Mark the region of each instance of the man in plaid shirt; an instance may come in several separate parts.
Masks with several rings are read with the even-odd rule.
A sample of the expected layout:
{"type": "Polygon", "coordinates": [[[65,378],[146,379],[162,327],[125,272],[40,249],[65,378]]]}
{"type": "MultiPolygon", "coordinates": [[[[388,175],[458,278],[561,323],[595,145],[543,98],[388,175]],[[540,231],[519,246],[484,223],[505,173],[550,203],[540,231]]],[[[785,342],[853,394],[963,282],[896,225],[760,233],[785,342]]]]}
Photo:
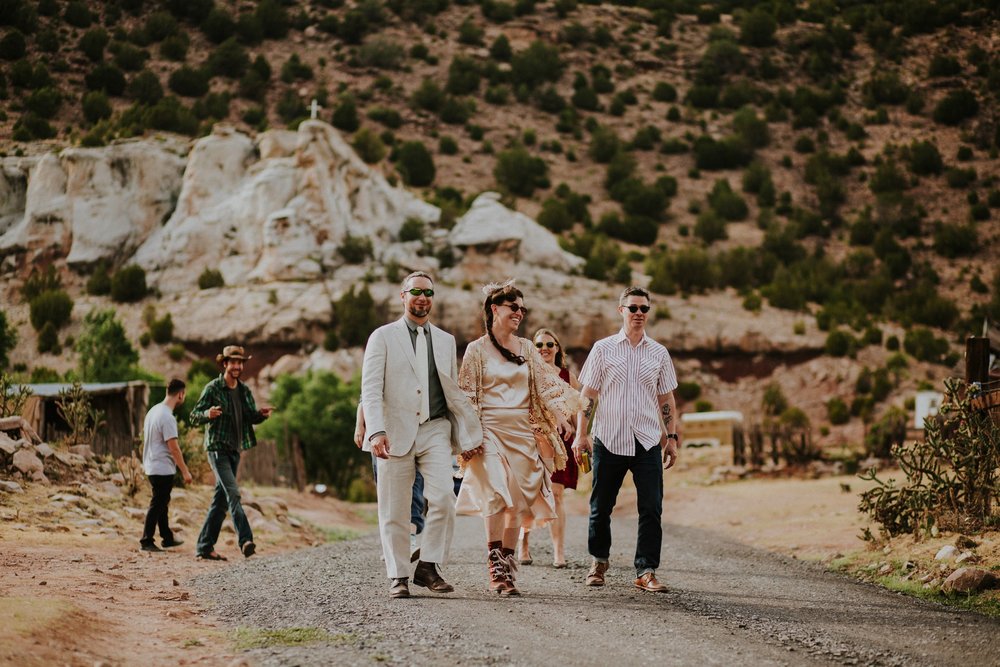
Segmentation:
{"type": "Polygon", "coordinates": [[[224,367],[221,375],[207,384],[189,418],[193,425],[208,424],[205,437],[207,456],[216,478],[215,494],[199,536],[196,550],[197,558],[209,560],[227,560],[214,549],[228,508],[238,536],[241,551],[245,557],[250,557],[256,550],[250,525],[242,507],[240,491],[236,479],[242,450],[247,450],[257,445],[252,425],[264,422],[271,414],[270,406],[258,409],[250,390],[240,379],[245,361],[250,359],[241,346],[229,345],[215,359],[224,367]]]}

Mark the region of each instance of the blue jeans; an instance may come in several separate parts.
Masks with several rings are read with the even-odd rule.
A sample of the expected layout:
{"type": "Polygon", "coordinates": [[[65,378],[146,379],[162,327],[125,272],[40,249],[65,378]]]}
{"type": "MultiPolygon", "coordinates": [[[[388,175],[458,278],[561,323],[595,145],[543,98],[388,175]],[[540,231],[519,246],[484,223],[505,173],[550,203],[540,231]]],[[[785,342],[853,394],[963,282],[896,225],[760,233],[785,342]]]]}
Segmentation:
{"type": "Polygon", "coordinates": [[[251,528],[241,504],[241,497],[236,477],[241,455],[238,451],[208,451],[207,457],[216,477],[215,493],[197,542],[197,554],[207,554],[212,552],[217,541],[227,510],[231,516],[237,533],[240,547],[253,540],[251,528]]]}
{"type": "MultiPolygon", "coordinates": [[[[412,488],[411,511],[411,522],[415,528],[416,534],[421,534],[425,524],[425,501],[423,493],[424,480],[419,470],[415,471],[414,483],[412,488]]],[[[373,470],[373,477],[377,482],[377,471],[376,458],[373,454],[372,458],[373,470]]]]}
{"type": "Polygon", "coordinates": [[[630,456],[617,455],[608,451],[598,438],[594,438],[593,455],[593,485],[590,503],[588,546],[589,553],[597,560],[605,561],[609,558],[612,538],[611,533],[611,515],[626,472],[631,471],[637,492],[638,534],[634,563],[638,576],[659,566],[662,539],[662,528],[661,524],[663,489],[662,458],[660,447],[655,445],[647,451],[637,440],[635,444],[635,454],[630,456]]]}

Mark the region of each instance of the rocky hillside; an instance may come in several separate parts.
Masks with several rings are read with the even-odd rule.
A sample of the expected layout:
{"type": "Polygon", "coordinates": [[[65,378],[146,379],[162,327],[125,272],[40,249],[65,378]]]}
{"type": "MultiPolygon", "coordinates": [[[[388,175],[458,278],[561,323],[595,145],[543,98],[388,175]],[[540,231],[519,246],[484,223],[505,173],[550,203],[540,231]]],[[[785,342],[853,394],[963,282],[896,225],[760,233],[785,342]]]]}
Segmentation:
{"type": "MultiPolygon", "coordinates": [[[[534,309],[531,326],[554,325],[579,354],[612,328],[614,296],[626,282],[647,283],[658,294],[655,332],[675,350],[685,373],[713,406],[759,412],[767,383],[774,382],[837,442],[857,442],[865,419],[951,371],[965,335],[979,330],[984,316],[1000,319],[998,144],[1000,140],[1000,10],[981,2],[905,0],[889,3],[625,2],[260,0],[124,0],[109,2],[11,0],[0,8],[0,245],[5,321],[20,343],[5,355],[19,372],[73,369],[86,311],[111,303],[99,285],[138,264],[159,296],[114,300],[133,341],[170,314],[173,345],[142,347],[141,364],[161,372],[181,372],[189,359],[233,337],[269,349],[262,358],[356,344],[361,327],[344,322],[364,279],[376,321],[392,308],[395,277],[412,268],[434,268],[444,277],[438,315],[466,341],[478,334],[476,284],[505,275],[519,275],[534,309]],[[24,279],[49,265],[76,304],[43,335],[45,317],[32,317],[24,279]]],[[[345,358],[314,362],[349,369],[355,362],[345,358]]]]}

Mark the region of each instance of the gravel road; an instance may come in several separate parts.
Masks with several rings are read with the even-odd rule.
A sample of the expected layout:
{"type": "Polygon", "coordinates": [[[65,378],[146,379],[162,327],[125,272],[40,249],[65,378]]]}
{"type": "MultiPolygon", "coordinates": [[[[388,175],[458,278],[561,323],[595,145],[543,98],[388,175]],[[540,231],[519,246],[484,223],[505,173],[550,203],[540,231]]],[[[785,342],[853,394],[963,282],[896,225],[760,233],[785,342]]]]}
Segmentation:
{"type": "Polygon", "coordinates": [[[710,532],[664,524],[664,562],[657,574],[672,589],[666,594],[648,594],[632,587],[635,516],[615,516],[612,564],[604,589],[586,588],[586,517],[569,517],[567,550],[570,568],[552,569],[546,530],[533,539],[534,566],[523,566],[517,582],[524,597],[504,600],[487,593],[482,520],[459,516],[447,578],[457,591],[443,597],[411,585],[412,599],[391,601],[376,535],[271,557],[265,555],[199,577],[191,583],[201,600],[226,623],[236,626],[260,628],[316,627],[335,635],[332,641],[301,646],[254,649],[246,654],[255,665],[539,665],[551,663],[574,665],[1000,665],[996,644],[1000,622],[908,598],[822,571],[818,567],[737,544],[710,532]]]}

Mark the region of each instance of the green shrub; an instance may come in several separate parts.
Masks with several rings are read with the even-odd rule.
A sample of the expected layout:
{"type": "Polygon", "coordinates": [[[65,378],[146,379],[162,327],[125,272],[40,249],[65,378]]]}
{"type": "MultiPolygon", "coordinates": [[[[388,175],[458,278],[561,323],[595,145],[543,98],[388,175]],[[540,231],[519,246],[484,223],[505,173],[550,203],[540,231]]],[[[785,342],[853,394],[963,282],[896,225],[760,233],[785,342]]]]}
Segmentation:
{"type": "Polygon", "coordinates": [[[465,95],[477,93],[480,85],[481,74],[479,62],[470,57],[456,56],[452,61],[448,70],[448,76],[445,90],[454,95],[465,95]]]}
{"type": "Polygon", "coordinates": [[[282,66],[280,77],[283,82],[290,83],[297,81],[311,80],[314,76],[312,68],[307,64],[302,62],[298,54],[294,52],[282,66]]]}
{"type": "Polygon", "coordinates": [[[750,162],[753,153],[743,142],[736,138],[732,137],[717,141],[706,134],[697,138],[693,145],[695,156],[695,164],[698,169],[715,170],[734,169],[745,166],[750,162]]]}
{"type": "Polygon", "coordinates": [[[439,138],[438,151],[444,155],[457,155],[459,148],[457,141],[452,137],[448,135],[443,135],[439,138]]]}
{"type": "Polygon", "coordinates": [[[710,206],[716,213],[726,220],[731,221],[745,220],[749,212],[748,206],[740,195],[734,192],[727,179],[718,179],[715,184],[707,199],[710,206]]]}
{"type": "Polygon", "coordinates": [[[358,49],[357,56],[359,62],[364,66],[379,69],[396,70],[401,68],[406,55],[405,49],[400,45],[390,39],[376,38],[365,43],[358,49]]]}
{"type": "Polygon", "coordinates": [[[153,105],[163,98],[163,88],[156,74],[149,70],[143,70],[136,75],[128,85],[127,92],[128,97],[143,105],[153,105]]]}
{"type": "Polygon", "coordinates": [[[289,125],[299,120],[308,116],[308,112],[303,102],[293,90],[286,90],[276,104],[275,108],[281,118],[289,125]]]}
{"type": "Polygon", "coordinates": [[[374,164],[380,161],[385,157],[386,151],[386,147],[377,134],[365,126],[354,135],[352,145],[362,160],[369,164],[374,164]]]}
{"type": "Polygon", "coordinates": [[[439,111],[445,102],[445,93],[431,78],[425,78],[411,96],[411,104],[414,108],[434,112],[439,111]]]}
{"type": "Polygon", "coordinates": [[[726,220],[712,209],[708,209],[699,214],[693,230],[694,234],[706,244],[710,245],[716,241],[728,238],[728,234],[726,228],[726,220]]]}
{"type": "Polygon", "coordinates": [[[962,68],[957,58],[940,54],[937,54],[932,57],[929,67],[928,76],[935,77],[948,77],[955,76],[961,73],[962,68]]]}
{"type": "Polygon", "coordinates": [[[526,149],[519,145],[498,154],[496,165],[494,169],[494,176],[498,185],[512,194],[519,196],[530,197],[536,188],[548,186],[547,171],[547,166],[543,159],[531,155],[526,149]]]}
{"type": "Polygon", "coordinates": [[[37,351],[42,354],[47,353],[51,353],[57,355],[61,354],[62,349],[59,341],[57,329],[51,321],[45,323],[40,332],[37,341],[37,351]]]}
{"type": "Polygon", "coordinates": [[[369,110],[367,113],[368,118],[392,129],[397,129],[402,126],[403,122],[402,117],[399,112],[394,109],[386,107],[376,107],[369,110]]]}
{"type": "Polygon", "coordinates": [[[976,116],[979,111],[979,103],[974,93],[968,89],[962,88],[950,92],[935,106],[932,116],[935,122],[946,125],[957,125],[969,118],[976,116]]]}
{"type": "Polygon", "coordinates": [[[24,102],[25,109],[41,118],[50,119],[56,115],[62,103],[62,96],[58,90],[52,87],[47,86],[36,90],[31,93],[24,102]]]}
{"type": "Polygon", "coordinates": [[[978,237],[976,227],[972,224],[946,224],[939,222],[935,224],[934,237],[934,251],[942,257],[954,258],[972,255],[978,250],[978,237]]]}
{"type": "Polygon", "coordinates": [[[943,169],[943,161],[935,143],[932,141],[914,141],[909,148],[909,163],[910,171],[917,175],[933,175],[940,174],[943,169]]]}
{"type": "Polygon", "coordinates": [[[743,107],[734,115],[732,125],[735,133],[748,147],[759,148],[766,147],[770,141],[769,129],[766,121],[758,117],[755,110],[751,107],[743,107]]]}
{"type": "Polygon", "coordinates": [[[400,229],[399,238],[399,242],[405,242],[423,240],[425,233],[425,223],[418,218],[407,218],[404,222],[400,229]]]}
{"type": "Polygon", "coordinates": [[[740,42],[751,47],[764,47],[771,46],[774,42],[774,35],[777,28],[777,22],[771,13],[760,6],[745,15],[740,23],[740,42]]]}
{"type": "Polygon", "coordinates": [[[561,77],[564,69],[564,65],[559,55],[558,48],[541,41],[535,41],[525,50],[513,56],[511,64],[511,80],[516,85],[525,85],[530,89],[546,82],[556,83],[561,77]]]}
{"type": "Polygon", "coordinates": [[[216,44],[220,44],[236,34],[237,25],[231,14],[224,8],[218,7],[214,7],[202,22],[199,27],[209,40],[216,44]]]}
{"type": "Polygon", "coordinates": [[[344,95],[335,109],[332,116],[332,125],[337,128],[345,132],[353,132],[357,131],[360,125],[356,102],[352,95],[344,95]]]}
{"type": "Polygon", "coordinates": [[[199,69],[195,69],[185,65],[171,73],[168,79],[168,85],[171,90],[179,95],[186,97],[200,97],[206,94],[209,89],[209,75],[206,71],[199,69]]]}
{"type": "Polygon", "coordinates": [[[161,345],[170,342],[173,336],[173,324],[171,314],[167,313],[163,318],[155,319],[149,322],[149,334],[153,342],[161,345]]]}
{"type": "Polygon", "coordinates": [[[824,346],[825,351],[828,355],[836,357],[842,357],[853,353],[857,347],[857,342],[849,332],[839,329],[835,329],[828,334],[824,346]]]}
{"type": "Polygon", "coordinates": [[[945,180],[950,187],[957,189],[964,189],[975,183],[978,177],[976,170],[972,167],[965,169],[952,167],[945,171],[945,180]]]}
{"type": "Polygon", "coordinates": [[[448,95],[445,99],[443,104],[439,112],[439,116],[442,121],[448,124],[459,125],[465,124],[473,115],[475,108],[475,104],[473,100],[469,99],[464,99],[448,95]]]}
{"type": "Polygon", "coordinates": [[[168,96],[163,98],[143,112],[142,121],[148,128],[185,134],[192,136],[198,132],[198,120],[189,108],[185,107],[175,96],[168,96]]]}
{"type": "Polygon", "coordinates": [[[188,50],[190,45],[190,39],[185,32],[169,37],[162,41],[159,48],[162,57],[168,60],[178,62],[182,62],[186,59],[188,50]]]}
{"type": "Polygon", "coordinates": [[[225,284],[221,271],[211,268],[205,268],[199,276],[198,281],[198,286],[201,290],[223,287],[225,284]]]}
{"type": "Polygon", "coordinates": [[[789,406],[788,401],[779,384],[772,382],[766,386],[763,394],[761,407],[765,415],[773,417],[779,416],[787,410],[789,406]]]}
{"type": "Polygon", "coordinates": [[[112,108],[106,95],[100,91],[90,91],[84,94],[82,104],[82,108],[85,119],[92,124],[104,119],[112,116],[112,108]]]}
{"type": "Polygon", "coordinates": [[[94,295],[106,295],[110,293],[111,281],[106,262],[101,261],[96,266],[92,274],[88,279],[85,287],[87,294],[94,295]]]}
{"type": "Polygon", "coordinates": [[[348,233],[345,237],[342,243],[338,248],[338,252],[347,264],[360,264],[372,257],[373,251],[371,240],[367,237],[353,236],[348,233]]]}
{"type": "Polygon", "coordinates": [[[253,13],[261,25],[264,37],[271,39],[282,39],[286,36],[289,29],[289,19],[286,8],[276,0],[261,0],[253,13]]]}
{"type": "Polygon", "coordinates": [[[918,360],[936,363],[940,363],[949,351],[949,345],[946,339],[936,337],[931,330],[923,327],[915,327],[908,330],[903,340],[903,349],[918,360]]]}
{"type": "Polygon", "coordinates": [[[117,66],[109,64],[98,64],[89,72],[85,76],[85,84],[88,90],[97,90],[102,91],[111,96],[120,96],[124,93],[126,85],[126,81],[123,73],[117,66]]]}
{"type": "Polygon", "coordinates": [[[841,425],[847,423],[850,419],[850,410],[846,403],[839,397],[834,397],[827,401],[826,405],[827,413],[827,417],[831,424],[836,425],[841,425]]]}
{"type": "Polygon", "coordinates": [[[149,56],[148,52],[130,44],[116,42],[112,42],[112,51],[114,54],[114,63],[124,71],[137,71],[142,69],[149,56]]]}
{"type": "Polygon", "coordinates": [[[26,55],[26,41],[24,36],[20,30],[15,29],[6,33],[0,40],[0,59],[11,61],[18,60],[26,55]]]}
{"type": "Polygon", "coordinates": [[[433,183],[436,173],[432,156],[423,143],[419,141],[406,142],[397,150],[395,159],[396,167],[406,184],[415,187],[426,187],[433,183]]]}
{"type": "Polygon", "coordinates": [[[685,401],[691,401],[697,399],[701,394],[701,387],[697,382],[691,381],[682,381],[678,383],[677,389],[677,393],[680,398],[685,401]]]}
{"type": "Polygon", "coordinates": [[[560,233],[572,228],[574,221],[566,205],[562,200],[553,198],[547,198],[543,203],[542,208],[537,219],[538,223],[547,228],[555,233],[560,233]]]}
{"type": "Polygon", "coordinates": [[[35,331],[40,331],[47,323],[51,323],[56,330],[60,329],[69,322],[74,304],[72,299],[65,290],[59,288],[44,290],[29,300],[29,319],[35,331]]]}
{"type": "Polygon", "coordinates": [[[101,311],[94,309],[85,316],[83,331],[77,340],[75,346],[79,356],[79,373],[81,381],[92,382],[105,382],[123,381],[135,378],[138,355],[128,340],[123,326],[117,318],[114,310],[110,309],[101,311]]]}
{"type": "Polygon", "coordinates": [[[910,89],[900,78],[898,72],[891,70],[886,71],[873,71],[868,81],[863,84],[862,89],[865,105],[869,108],[875,108],[881,105],[898,105],[904,103],[910,93],[910,89]]]}
{"type": "MultiPolygon", "coordinates": [[[[106,31],[102,28],[94,28],[87,31],[80,39],[78,45],[79,49],[90,60],[95,63],[103,61],[104,51],[110,40],[106,31]]],[[[0,42],[0,52],[4,47],[0,42]]],[[[12,34],[20,34],[18,33],[9,33],[12,34]]]]}
{"type": "Polygon", "coordinates": [[[141,300],[148,294],[145,271],[139,265],[130,264],[117,271],[112,277],[110,295],[113,301],[123,303],[133,303],[141,300]]]}
{"type": "Polygon", "coordinates": [[[180,32],[178,22],[176,18],[168,12],[164,11],[157,11],[148,15],[143,27],[143,32],[150,41],[155,42],[161,41],[180,32]]]}
{"type": "Polygon", "coordinates": [[[207,69],[213,75],[236,79],[241,78],[250,66],[250,58],[245,48],[234,37],[230,37],[212,51],[207,59],[207,69]]]}
{"type": "Polygon", "coordinates": [[[88,28],[95,19],[95,18],[83,0],[71,0],[66,6],[63,13],[63,18],[66,23],[77,28],[88,28]]]}

